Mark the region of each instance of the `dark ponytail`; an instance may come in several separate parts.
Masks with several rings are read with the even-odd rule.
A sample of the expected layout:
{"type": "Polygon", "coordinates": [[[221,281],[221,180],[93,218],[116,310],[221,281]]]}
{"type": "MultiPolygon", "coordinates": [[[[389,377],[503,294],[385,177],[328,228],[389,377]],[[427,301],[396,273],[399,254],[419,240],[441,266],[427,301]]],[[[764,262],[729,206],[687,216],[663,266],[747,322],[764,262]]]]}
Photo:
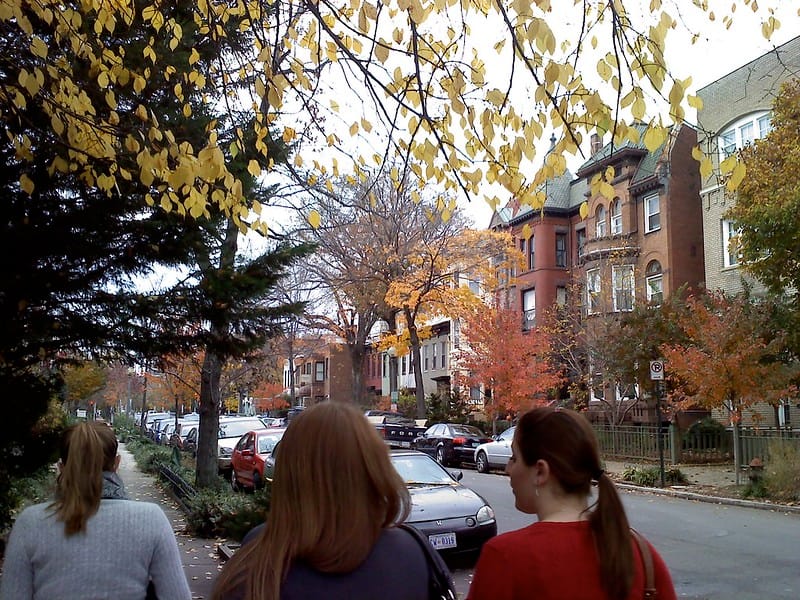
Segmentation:
{"type": "Polygon", "coordinates": [[[85,530],[88,519],[96,513],[99,507],[102,493],[102,471],[113,471],[116,458],[118,444],[113,430],[104,423],[92,422],[81,422],[67,429],[63,438],[61,448],[60,473],[58,477],[56,499],[50,507],[54,509],[57,519],[65,523],[65,534],[69,536],[85,530]]]}
{"type": "Polygon", "coordinates": [[[633,555],[628,521],[620,498],[612,481],[602,470],[597,440],[589,421],[575,411],[541,407],[523,414],[518,423],[515,436],[523,462],[527,465],[533,465],[540,459],[547,461],[550,471],[567,494],[589,496],[593,480],[598,484],[598,499],[588,518],[590,527],[594,535],[599,560],[602,584],[610,600],[624,600],[629,595],[634,576],[633,555]]]}

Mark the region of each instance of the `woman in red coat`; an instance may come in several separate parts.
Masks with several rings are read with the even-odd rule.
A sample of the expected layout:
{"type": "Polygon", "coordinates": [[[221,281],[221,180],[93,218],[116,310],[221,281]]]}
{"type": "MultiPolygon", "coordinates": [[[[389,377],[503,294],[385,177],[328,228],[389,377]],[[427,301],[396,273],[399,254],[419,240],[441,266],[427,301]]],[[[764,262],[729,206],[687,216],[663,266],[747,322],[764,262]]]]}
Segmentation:
{"type": "MultiPolygon", "coordinates": [[[[524,513],[537,515],[539,521],[525,528],[498,536],[485,544],[475,570],[467,600],[547,600],[640,600],[645,597],[645,573],[643,558],[633,537],[620,498],[612,481],[602,470],[596,437],[587,419],[573,411],[543,407],[526,412],[519,420],[512,445],[512,456],[507,467],[516,508],[524,513]],[[598,485],[597,501],[590,505],[592,483],[598,485]]],[[[660,556],[648,542],[654,569],[654,583],[658,600],[674,600],[676,596],[668,569],[660,556]]]]}

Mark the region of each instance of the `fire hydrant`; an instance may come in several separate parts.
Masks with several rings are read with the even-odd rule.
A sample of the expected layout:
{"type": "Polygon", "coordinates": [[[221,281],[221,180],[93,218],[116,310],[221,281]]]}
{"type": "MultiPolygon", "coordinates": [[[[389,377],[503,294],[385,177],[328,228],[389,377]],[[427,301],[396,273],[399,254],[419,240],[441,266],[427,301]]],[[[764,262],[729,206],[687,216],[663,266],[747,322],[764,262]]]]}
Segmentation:
{"type": "Polygon", "coordinates": [[[748,466],[748,477],[752,484],[756,485],[762,481],[763,477],[764,463],[760,458],[756,457],[751,460],[748,466]]]}

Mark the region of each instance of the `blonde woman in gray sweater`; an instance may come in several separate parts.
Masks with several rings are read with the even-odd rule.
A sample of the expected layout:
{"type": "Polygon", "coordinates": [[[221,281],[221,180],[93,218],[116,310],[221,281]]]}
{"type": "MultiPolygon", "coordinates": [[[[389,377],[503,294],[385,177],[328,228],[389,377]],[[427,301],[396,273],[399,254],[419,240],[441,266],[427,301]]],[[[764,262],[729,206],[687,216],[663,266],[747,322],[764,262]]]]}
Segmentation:
{"type": "Polygon", "coordinates": [[[28,507],[17,517],[6,550],[0,589],[0,600],[98,600],[102,599],[143,600],[151,581],[160,600],[190,600],[191,594],[183,570],[172,527],[160,507],[155,504],[126,500],[123,484],[116,473],[119,463],[116,438],[112,429],[103,423],[83,422],[68,428],[62,444],[55,502],[28,507]]]}

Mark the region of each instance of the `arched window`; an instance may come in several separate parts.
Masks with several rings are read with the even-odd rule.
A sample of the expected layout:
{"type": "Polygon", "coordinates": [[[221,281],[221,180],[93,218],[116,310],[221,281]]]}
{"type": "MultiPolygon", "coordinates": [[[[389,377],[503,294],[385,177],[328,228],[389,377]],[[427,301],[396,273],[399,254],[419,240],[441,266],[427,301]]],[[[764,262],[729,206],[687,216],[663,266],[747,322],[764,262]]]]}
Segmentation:
{"type": "Polygon", "coordinates": [[[647,299],[648,303],[659,307],[663,301],[663,277],[662,268],[658,260],[653,260],[646,266],[646,285],[647,299]]]}
{"type": "Polygon", "coordinates": [[[605,237],[607,233],[606,210],[604,206],[600,205],[596,211],[596,237],[598,238],[605,237]]]}
{"type": "Polygon", "coordinates": [[[610,206],[611,235],[622,234],[622,217],[621,202],[619,198],[615,198],[612,202],[610,206]]]}

